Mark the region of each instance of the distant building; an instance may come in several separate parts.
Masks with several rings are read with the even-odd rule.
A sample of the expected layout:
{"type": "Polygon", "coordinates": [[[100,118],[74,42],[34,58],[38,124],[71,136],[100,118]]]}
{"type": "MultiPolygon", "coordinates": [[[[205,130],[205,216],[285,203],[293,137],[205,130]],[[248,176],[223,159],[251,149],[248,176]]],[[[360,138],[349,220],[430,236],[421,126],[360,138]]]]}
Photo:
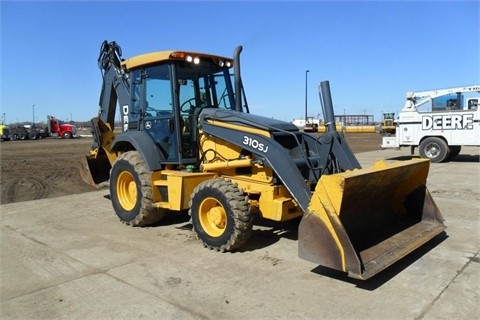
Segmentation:
{"type": "Polygon", "coordinates": [[[364,115],[335,115],[335,121],[341,123],[346,126],[353,126],[370,125],[374,125],[374,116],[372,115],[368,115],[362,114],[364,115]]]}
{"type": "MultiPolygon", "coordinates": [[[[345,114],[347,115],[335,115],[335,121],[340,124],[344,126],[356,126],[373,125],[375,124],[373,115],[364,115],[366,114],[358,115],[351,115],[345,114]]],[[[305,127],[305,119],[293,119],[292,123],[298,127],[305,127]]],[[[312,117],[308,117],[308,121],[320,125],[323,119],[316,119],[312,117]]]]}

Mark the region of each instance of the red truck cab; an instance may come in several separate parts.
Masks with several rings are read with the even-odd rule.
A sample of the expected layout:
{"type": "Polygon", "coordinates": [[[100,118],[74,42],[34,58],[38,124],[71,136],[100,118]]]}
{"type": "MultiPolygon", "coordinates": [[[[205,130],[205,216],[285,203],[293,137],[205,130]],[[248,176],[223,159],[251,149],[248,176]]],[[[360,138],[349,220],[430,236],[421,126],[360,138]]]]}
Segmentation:
{"type": "Polygon", "coordinates": [[[72,138],[78,135],[77,134],[76,126],[68,123],[66,123],[54,117],[50,116],[48,116],[48,129],[50,136],[55,136],[66,139],[72,138]]]}

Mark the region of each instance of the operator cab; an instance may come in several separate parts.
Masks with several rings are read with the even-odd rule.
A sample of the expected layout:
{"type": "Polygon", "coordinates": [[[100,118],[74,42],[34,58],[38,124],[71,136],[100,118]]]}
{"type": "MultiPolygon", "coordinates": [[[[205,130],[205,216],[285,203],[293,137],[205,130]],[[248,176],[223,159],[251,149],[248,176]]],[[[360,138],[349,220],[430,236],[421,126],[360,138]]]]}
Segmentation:
{"type": "MultiPolygon", "coordinates": [[[[233,64],[232,60],[215,56],[178,52],[171,52],[168,59],[144,65],[129,71],[132,80],[130,109],[128,113],[128,130],[137,130],[146,131],[164,155],[166,164],[193,164],[198,162],[198,120],[200,112],[206,108],[218,108],[224,110],[236,110],[234,80],[230,70],[233,64]]],[[[248,113],[248,107],[244,99],[241,104],[244,112],[248,113]]],[[[128,66],[129,61],[124,62],[128,66]]]]}

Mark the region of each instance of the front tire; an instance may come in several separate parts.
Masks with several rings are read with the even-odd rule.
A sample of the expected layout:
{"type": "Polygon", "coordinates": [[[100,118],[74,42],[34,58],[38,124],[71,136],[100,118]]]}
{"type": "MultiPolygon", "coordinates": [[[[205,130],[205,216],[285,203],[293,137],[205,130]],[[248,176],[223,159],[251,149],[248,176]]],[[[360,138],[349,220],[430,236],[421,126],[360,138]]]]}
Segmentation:
{"type": "Polygon", "coordinates": [[[117,215],[121,221],[132,226],[145,226],[150,225],[159,221],[164,217],[166,210],[158,208],[154,206],[153,193],[150,175],[150,171],[147,168],[140,154],[136,151],[130,151],[124,153],[118,157],[112,168],[110,176],[110,193],[112,204],[117,215]]]}
{"type": "Polygon", "coordinates": [[[446,142],[442,139],[434,137],[429,137],[424,140],[420,143],[419,150],[420,156],[423,158],[427,158],[431,160],[431,162],[438,163],[445,161],[449,156],[450,150],[446,142]]]}
{"type": "Polygon", "coordinates": [[[205,181],[197,186],[191,196],[189,213],[193,227],[193,230],[206,247],[222,252],[235,250],[245,243],[250,236],[253,222],[253,217],[250,212],[250,207],[248,203],[248,199],[235,183],[220,178],[205,181]]]}

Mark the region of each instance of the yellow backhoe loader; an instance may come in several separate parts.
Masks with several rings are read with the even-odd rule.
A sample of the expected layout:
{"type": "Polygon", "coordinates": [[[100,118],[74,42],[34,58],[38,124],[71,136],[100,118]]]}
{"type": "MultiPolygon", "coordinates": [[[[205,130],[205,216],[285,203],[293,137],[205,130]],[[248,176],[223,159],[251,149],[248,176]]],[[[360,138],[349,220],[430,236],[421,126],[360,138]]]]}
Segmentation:
{"type": "Polygon", "coordinates": [[[379,162],[370,168],[362,169],[343,136],[335,130],[333,109],[328,81],[321,82],[319,88],[320,99],[327,125],[327,132],[319,137],[303,133],[294,124],[250,114],[240,74],[240,47],[236,47],[233,59],[214,55],[183,51],[162,51],[143,54],[125,60],[121,58],[121,48],[114,42],[102,43],[98,61],[103,77],[99,114],[91,122],[94,141],[90,153],[84,160],[81,177],[92,186],[109,180],[111,203],[121,221],[132,226],[145,226],[159,221],[167,211],[189,210],[193,230],[206,247],[223,252],[236,250],[249,239],[255,215],[278,222],[302,217],[299,228],[299,256],[315,263],[346,272],[353,278],[368,279],[445,230],[442,217],[426,187],[429,160],[414,160],[391,163],[379,162]],[[121,132],[113,131],[117,104],[121,114],[121,132]]]}

